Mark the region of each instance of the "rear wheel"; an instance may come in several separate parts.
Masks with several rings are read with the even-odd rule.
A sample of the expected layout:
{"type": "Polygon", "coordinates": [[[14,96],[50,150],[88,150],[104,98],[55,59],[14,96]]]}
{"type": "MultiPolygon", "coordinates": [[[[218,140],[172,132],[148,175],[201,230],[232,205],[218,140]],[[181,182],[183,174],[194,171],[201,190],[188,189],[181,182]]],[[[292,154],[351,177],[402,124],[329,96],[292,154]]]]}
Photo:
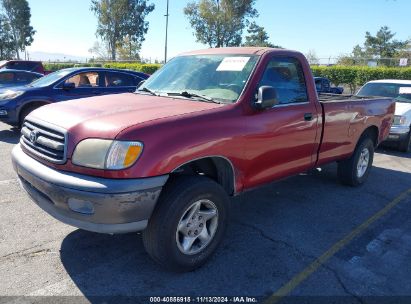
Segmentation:
{"type": "Polygon", "coordinates": [[[146,229],[143,233],[143,240],[146,250],[152,258],[166,268],[173,271],[191,271],[203,265],[216,249],[222,239],[227,224],[230,200],[224,189],[214,181],[205,177],[195,176],[181,176],[170,182],[164,190],[146,229]]]}
{"type": "Polygon", "coordinates": [[[374,144],[372,140],[368,137],[363,137],[359,142],[352,156],[344,161],[339,162],[338,167],[338,177],[340,181],[344,184],[352,186],[357,186],[363,184],[367,178],[373,162],[374,152],[374,144]]]}
{"type": "Polygon", "coordinates": [[[399,150],[402,152],[408,152],[410,151],[411,139],[411,131],[410,131],[405,139],[399,143],[399,150]]]}

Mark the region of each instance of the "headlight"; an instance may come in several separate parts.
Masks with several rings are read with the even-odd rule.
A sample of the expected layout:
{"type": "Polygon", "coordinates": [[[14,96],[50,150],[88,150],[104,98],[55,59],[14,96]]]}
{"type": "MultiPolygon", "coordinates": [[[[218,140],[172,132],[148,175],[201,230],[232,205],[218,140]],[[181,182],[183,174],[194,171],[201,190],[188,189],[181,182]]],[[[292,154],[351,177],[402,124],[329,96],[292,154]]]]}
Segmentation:
{"type": "Polygon", "coordinates": [[[95,139],[88,139],[81,141],[76,147],[72,159],[73,164],[93,168],[115,170],[127,168],[133,165],[142,153],[143,147],[142,142],[95,139]]]}
{"type": "Polygon", "coordinates": [[[25,92],[21,91],[17,91],[7,90],[6,92],[0,93],[0,100],[11,99],[13,99],[23,94],[25,92]]]}
{"type": "Polygon", "coordinates": [[[406,117],[407,116],[396,115],[395,114],[394,119],[393,125],[405,125],[407,120],[406,117]]]}

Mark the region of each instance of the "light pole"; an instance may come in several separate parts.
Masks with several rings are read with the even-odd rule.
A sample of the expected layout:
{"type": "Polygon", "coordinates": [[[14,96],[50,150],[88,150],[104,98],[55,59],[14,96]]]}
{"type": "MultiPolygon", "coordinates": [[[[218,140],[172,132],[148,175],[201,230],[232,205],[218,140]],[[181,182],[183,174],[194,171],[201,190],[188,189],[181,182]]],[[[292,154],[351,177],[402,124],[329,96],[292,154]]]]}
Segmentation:
{"type": "Polygon", "coordinates": [[[166,26],[165,43],[165,54],[164,63],[168,62],[167,61],[167,52],[168,36],[168,26],[169,10],[169,0],[167,0],[167,4],[166,15],[164,15],[166,18],[166,26]]]}
{"type": "Polygon", "coordinates": [[[217,43],[216,47],[218,48],[221,47],[220,42],[220,0],[216,0],[217,2],[217,43]]]}

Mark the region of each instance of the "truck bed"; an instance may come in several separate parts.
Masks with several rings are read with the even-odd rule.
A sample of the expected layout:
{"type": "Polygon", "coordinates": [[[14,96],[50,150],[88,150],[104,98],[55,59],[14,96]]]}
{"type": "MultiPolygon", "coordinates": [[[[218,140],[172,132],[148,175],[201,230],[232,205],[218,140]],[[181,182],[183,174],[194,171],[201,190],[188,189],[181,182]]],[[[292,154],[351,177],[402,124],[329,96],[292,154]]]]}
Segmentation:
{"type": "Polygon", "coordinates": [[[365,126],[375,126],[377,144],[388,136],[395,104],[391,98],[377,97],[367,96],[363,97],[351,95],[319,94],[318,98],[322,108],[323,114],[323,136],[318,158],[318,163],[323,164],[334,160],[343,159],[351,155],[360,136],[364,130],[365,126]]]}
{"type": "Polygon", "coordinates": [[[323,93],[319,93],[318,96],[320,102],[334,102],[349,101],[353,101],[364,100],[380,98],[371,96],[358,96],[350,94],[337,94],[323,93]]]}

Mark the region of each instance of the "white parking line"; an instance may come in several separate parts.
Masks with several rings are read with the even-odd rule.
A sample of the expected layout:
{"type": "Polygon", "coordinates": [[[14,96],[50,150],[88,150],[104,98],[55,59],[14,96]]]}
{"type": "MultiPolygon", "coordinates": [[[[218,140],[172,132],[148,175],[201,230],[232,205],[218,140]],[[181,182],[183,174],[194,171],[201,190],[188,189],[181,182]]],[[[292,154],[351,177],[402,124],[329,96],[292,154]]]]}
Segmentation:
{"type": "Polygon", "coordinates": [[[18,180],[15,178],[16,179],[12,179],[0,181],[0,185],[6,185],[14,183],[17,183],[18,180]]]}

